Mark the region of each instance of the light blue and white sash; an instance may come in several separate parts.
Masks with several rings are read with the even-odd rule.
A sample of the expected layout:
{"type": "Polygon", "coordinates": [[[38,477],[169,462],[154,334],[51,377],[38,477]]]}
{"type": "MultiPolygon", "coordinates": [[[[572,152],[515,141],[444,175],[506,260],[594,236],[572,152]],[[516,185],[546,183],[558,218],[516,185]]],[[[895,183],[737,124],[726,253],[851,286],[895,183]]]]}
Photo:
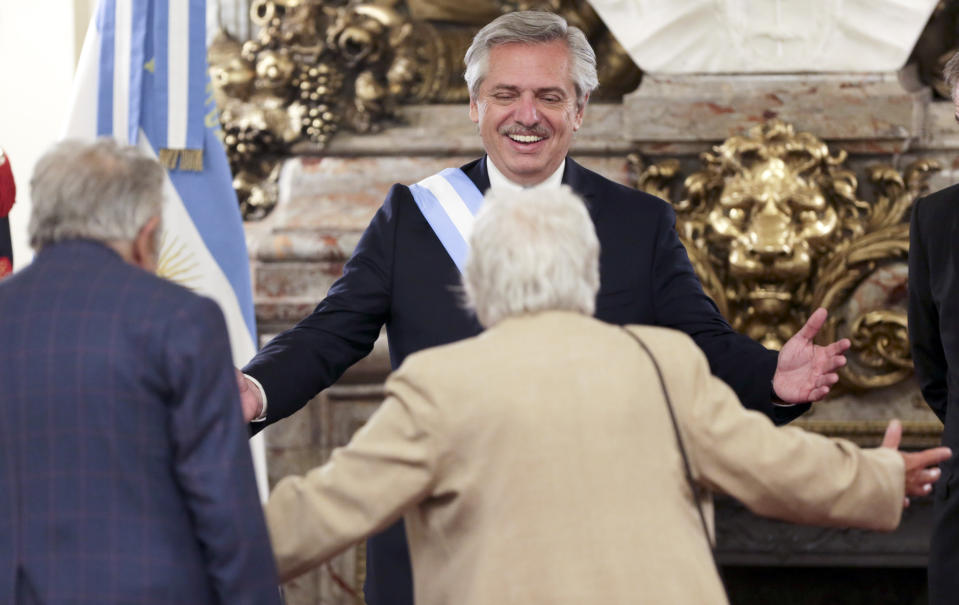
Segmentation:
{"type": "Polygon", "coordinates": [[[417,206],[462,274],[469,252],[469,238],[475,216],[483,203],[483,194],[460,168],[448,168],[409,187],[417,206]]]}

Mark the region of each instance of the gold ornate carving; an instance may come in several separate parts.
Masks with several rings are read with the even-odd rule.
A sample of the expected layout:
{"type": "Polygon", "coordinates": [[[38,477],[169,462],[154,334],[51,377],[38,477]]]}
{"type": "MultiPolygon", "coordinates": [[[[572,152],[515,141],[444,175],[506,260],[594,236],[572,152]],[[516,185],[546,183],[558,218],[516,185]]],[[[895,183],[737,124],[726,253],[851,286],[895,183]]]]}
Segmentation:
{"type": "MultiPolygon", "coordinates": [[[[793,422],[791,426],[797,426],[810,431],[834,437],[846,439],[854,442],[862,447],[876,447],[880,445],[885,431],[888,425],[888,420],[830,421],[800,418],[793,422]]],[[[901,449],[923,449],[939,446],[941,442],[942,425],[937,421],[932,422],[920,421],[902,421],[903,429],[903,439],[900,445],[901,449]]]]}
{"type": "MultiPolygon", "coordinates": [[[[827,145],[809,132],[796,133],[791,125],[774,119],[751,129],[747,137],[734,136],[701,156],[704,169],[685,178],[681,200],[673,203],[678,218],[676,227],[707,293],[737,330],[777,350],[817,307],[825,306],[831,315],[819,338],[825,343],[846,336],[852,341],[848,364],[840,372],[840,383],[848,388],[865,389],[893,385],[912,373],[905,316],[905,262],[908,252],[908,211],[938,163],[920,160],[908,166],[903,175],[887,164],[869,168],[869,180],[877,198],[871,204],[858,197],[858,177],[845,166],[846,152],[831,153],[827,145]]],[[[643,168],[640,157],[632,155],[637,187],[666,199],[679,173],[679,163],[672,159],[643,168]]]]}
{"type": "Polygon", "coordinates": [[[462,77],[462,59],[473,35],[480,27],[502,13],[528,8],[545,9],[559,13],[586,32],[599,54],[601,88],[594,97],[620,97],[639,83],[639,71],[588,5],[574,0],[483,0],[473,3],[432,0],[383,1],[253,0],[250,18],[262,28],[256,38],[242,44],[221,33],[210,49],[211,74],[229,156],[245,218],[263,217],[275,203],[277,164],[281,158],[296,153],[321,153],[334,135],[341,130],[363,133],[376,132],[396,119],[397,108],[403,104],[464,102],[469,98],[462,77]]]}

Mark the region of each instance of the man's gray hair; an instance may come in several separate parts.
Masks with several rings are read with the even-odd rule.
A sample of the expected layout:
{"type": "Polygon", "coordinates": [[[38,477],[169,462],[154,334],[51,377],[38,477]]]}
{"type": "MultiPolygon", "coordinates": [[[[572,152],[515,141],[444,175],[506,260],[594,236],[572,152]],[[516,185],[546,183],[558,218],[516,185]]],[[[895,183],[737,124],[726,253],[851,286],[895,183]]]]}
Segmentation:
{"type": "Polygon", "coordinates": [[[144,155],[136,147],[118,145],[113,139],[103,138],[93,142],[63,141],[44,154],[36,164],[30,181],[32,212],[29,224],[30,245],[36,250],[60,241],[72,239],[89,239],[103,242],[118,241],[134,241],[141,227],[162,211],[164,170],[157,161],[144,155]]]}
{"type": "Polygon", "coordinates": [[[488,193],[474,224],[470,239],[471,251],[462,277],[468,306],[474,309],[481,325],[489,327],[510,316],[549,310],[567,310],[592,316],[599,285],[599,242],[584,203],[568,186],[562,188],[488,193]]]}
{"type": "Polygon", "coordinates": [[[953,53],[944,66],[943,71],[943,77],[948,87],[949,91],[950,97],[954,102],[957,101],[956,96],[956,86],[959,81],[959,50],[958,52],[953,53]]]}
{"type": "Polygon", "coordinates": [[[505,14],[492,21],[477,33],[465,55],[465,78],[471,99],[476,100],[481,85],[487,74],[489,54],[493,47],[511,43],[538,44],[561,40],[567,44],[570,52],[570,75],[575,88],[578,108],[584,107],[588,95],[599,86],[596,68],[596,56],[585,35],[579,28],[570,25],[559,15],[543,11],[520,11],[505,14]]]}

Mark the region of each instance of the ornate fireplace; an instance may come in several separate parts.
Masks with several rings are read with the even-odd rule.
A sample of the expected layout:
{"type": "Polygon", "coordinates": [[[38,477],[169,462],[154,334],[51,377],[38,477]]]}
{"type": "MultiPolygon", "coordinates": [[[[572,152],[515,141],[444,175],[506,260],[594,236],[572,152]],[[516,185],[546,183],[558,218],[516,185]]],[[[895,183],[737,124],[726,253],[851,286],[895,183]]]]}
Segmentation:
{"type": "MultiPolygon", "coordinates": [[[[836,394],[796,422],[809,429],[877,446],[886,423],[895,416],[904,421],[907,448],[937,444],[941,426],[925,406],[912,379],[905,314],[908,209],[918,194],[959,181],[959,133],[949,101],[935,99],[931,65],[955,40],[939,40],[943,19],[957,19],[950,4],[939,8],[906,68],[853,73],[840,71],[768,73],[745,69],[737,73],[641,72],[592,9],[571,1],[555,0],[544,4],[583,27],[600,54],[602,93],[590,103],[571,154],[584,165],[622,183],[652,191],[675,205],[679,232],[706,289],[736,328],[771,347],[779,346],[817,305],[831,309],[823,340],[847,336],[855,342],[836,394]]],[[[263,341],[305,316],[326,293],[392,183],[409,183],[482,154],[479,138],[468,116],[457,63],[476,26],[517,4],[493,1],[460,8],[444,3],[409,0],[405,4],[315,3],[302,0],[257,0],[251,4],[260,35],[245,44],[221,38],[212,55],[225,133],[247,222],[259,327],[263,341]]],[[[717,502],[718,553],[733,603],[922,603],[931,506],[929,500],[914,501],[897,533],[881,534],[800,527],[759,519],[730,499],[717,502]]],[[[384,336],[370,355],[297,415],[266,430],[270,482],[321,463],[333,448],[344,443],[378,405],[389,364],[384,336]]],[[[360,547],[287,586],[288,603],[362,603],[363,552],[360,547]]]]}

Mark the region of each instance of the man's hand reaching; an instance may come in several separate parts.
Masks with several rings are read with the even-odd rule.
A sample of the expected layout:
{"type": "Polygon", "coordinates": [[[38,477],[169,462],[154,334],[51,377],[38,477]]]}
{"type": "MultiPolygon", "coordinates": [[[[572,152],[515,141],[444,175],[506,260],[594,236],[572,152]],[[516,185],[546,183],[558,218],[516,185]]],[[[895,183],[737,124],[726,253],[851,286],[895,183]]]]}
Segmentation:
{"type": "Polygon", "coordinates": [[[819,308],[810,317],[802,328],[786,342],[779,354],[776,371],[773,377],[773,388],[776,395],[785,403],[796,404],[822,399],[830,391],[830,387],[838,381],[836,370],[846,364],[844,353],[850,346],[849,339],[843,339],[826,346],[815,345],[813,340],[825,322],[828,314],[825,308],[819,308]]]}
{"type": "MultiPolygon", "coordinates": [[[[947,447],[939,447],[916,452],[899,452],[905,463],[905,493],[904,506],[909,506],[909,496],[921,496],[929,494],[932,489],[932,484],[940,478],[942,472],[935,466],[951,458],[951,450],[947,447]]],[[[902,435],[902,427],[899,420],[892,420],[887,427],[881,446],[898,450],[902,435]]]]}
{"type": "Polygon", "coordinates": [[[259,390],[248,378],[237,369],[236,374],[240,396],[244,421],[248,423],[261,415],[263,407],[263,402],[260,397],[259,390]]]}

